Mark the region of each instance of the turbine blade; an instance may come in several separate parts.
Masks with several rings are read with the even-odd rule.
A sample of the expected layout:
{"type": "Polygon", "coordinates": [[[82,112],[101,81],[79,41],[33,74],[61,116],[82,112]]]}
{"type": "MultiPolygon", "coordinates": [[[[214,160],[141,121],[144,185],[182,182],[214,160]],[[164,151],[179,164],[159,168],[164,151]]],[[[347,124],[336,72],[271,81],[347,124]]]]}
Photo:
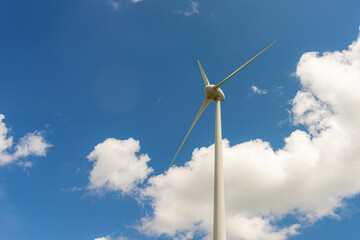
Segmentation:
{"type": "Polygon", "coordinates": [[[204,81],[205,85],[209,85],[209,82],[205,73],[201,65],[199,60],[197,58],[198,65],[201,72],[202,77],[204,81]]]}
{"type": "Polygon", "coordinates": [[[216,89],[226,82],[228,80],[233,76],[239,71],[247,65],[252,61],[266,50],[276,42],[275,40],[273,43],[272,43],[264,49],[261,51],[259,53],[249,60],[239,68],[236,70],[226,78],[214,87],[216,89]]]}
{"type": "Polygon", "coordinates": [[[169,166],[167,170],[168,171],[173,163],[178,154],[184,143],[188,137],[194,126],[200,117],[203,112],[212,100],[208,98],[205,98],[194,120],[191,126],[182,142],[174,157],[169,166]]]}

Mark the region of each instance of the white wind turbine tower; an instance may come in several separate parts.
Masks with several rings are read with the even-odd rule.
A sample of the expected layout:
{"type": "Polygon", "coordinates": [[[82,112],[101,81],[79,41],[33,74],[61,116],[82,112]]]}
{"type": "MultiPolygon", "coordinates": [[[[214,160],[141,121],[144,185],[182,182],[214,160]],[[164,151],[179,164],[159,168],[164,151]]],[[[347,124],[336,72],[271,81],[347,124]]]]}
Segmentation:
{"type": "Polygon", "coordinates": [[[222,142],[221,119],[220,102],[225,100],[225,96],[220,87],[223,84],[243,68],[266,50],[276,42],[276,40],[236,70],[222,81],[216,85],[211,85],[208,80],[206,75],[198,59],[197,60],[201,74],[205,84],[205,98],[191,126],[186,135],[169,166],[168,171],[175,159],[194,126],[203,112],[212,100],[216,101],[215,110],[215,165],[214,188],[214,204],[213,227],[213,240],[226,240],[225,215],[224,181],[223,172],[223,165],[222,142]]]}

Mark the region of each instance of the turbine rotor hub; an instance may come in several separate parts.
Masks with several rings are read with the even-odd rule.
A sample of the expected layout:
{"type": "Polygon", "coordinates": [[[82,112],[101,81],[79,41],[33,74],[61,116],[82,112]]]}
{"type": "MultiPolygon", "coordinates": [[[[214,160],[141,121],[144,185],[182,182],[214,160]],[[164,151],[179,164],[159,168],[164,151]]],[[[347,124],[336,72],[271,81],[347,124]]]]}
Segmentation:
{"type": "Polygon", "coordinates": [[[206,86],[205,87],[205,92],[206,98],[207,98],[211,99],[215,101],[218,100],[223,101],[225,100],[225,96],[223,92],[220,88],[215,88],[215,85],[208,85],[206,86]]]}

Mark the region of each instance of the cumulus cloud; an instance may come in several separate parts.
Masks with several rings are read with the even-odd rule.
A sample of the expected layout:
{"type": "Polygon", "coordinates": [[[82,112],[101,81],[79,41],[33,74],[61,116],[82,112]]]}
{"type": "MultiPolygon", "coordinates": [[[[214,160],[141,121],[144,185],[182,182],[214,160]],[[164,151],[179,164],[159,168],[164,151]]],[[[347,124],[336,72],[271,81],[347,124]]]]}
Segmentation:
{"type": "Polygon", "coordinates": [[[195,1],[189,0],[190,5],[189,8],[188,8],[184,10],[175,10],[174,12],[177,14],[181,14],[188,17],[189,16],[191,16],[195,14],[199,14],[199,9],[198,11],[199,3],[195,1]]]}
{"type": "MultiPolygon", "coordinates": [[[[302,228],[324,217],[337,216],[340,208],[345,207],[345,201],[360,192],[360,149],[358,145],[360,141],[360,37],[345,50],[324,53],[310,52],[303,54],[297,66],[296,75],[299,79],[302,87],[292,101],[291,118],[293,124],[305,126],[307,131],[296,130],[284,139],[285,144],[283,148],[276,150],[271,147],[271,143],[258,139],[231,146],[228,140],[223,140],[227,225],[228,239],[243,239],[254,240],[267,239],[280,240],[299,233],[302,228]],[[295,222],[286,226],[278,223],[287,215],[295,216],[295,222]]],[[[213,145],[194,150],[190,161],[183,166],[173,167],[166,173],[150,177],[148,184],[142,191],[142,199],[150,201],[152,211],[150,215],[142,218],[142,223],[139,229],[147,234],[158,236],[164,234],[175,239],[190,239],[197,234],[208,234],[204,239],[212,239],[213,177],[213,145]]]]}
{"type": "MultiPolygon", "coordinates": [[[[297,64],[296,74],[302,86],[291,102],[291,122],[295,125],[305,126],[306,130],[296,130],[284,139],[284,147],[274,150],[270,143],[259,139],[233,145],[227,140],[223,140],[227,233],[228,239],[263,240],[284,240],[300,232],[302,227],[306,227],[324,217],[338,217],[338,211],[345,206],[346,200],[360,193],[360,149],[357,145],[360,141],[360,36],[346,50],[322,53],[314,52],[304,53],[297,64]],[[289,215],[293,216],[294,221],[286,225],[282,220],[289,215]]],[[[191,159],[183,166],[173,166],[167,173],[151,176],[144,188],[136,187],[142,200],[151,206],[151,212],[142,218],[138,229],[146,234],[154,236],[166,235],[174,239],[191,239],[195,236],[204,236],[203,239],[212,239],[214,145],[193,150],[191,159]]],[[[131,139],[125,140],[108,139],[95,147],[87,158],[95,163],[89,178],[90,182],[88,188],[94,190],[120,191],[129,194],[137,185],[145,180],[152,171],[147,165],[150,158],[145,154],[139,156],[135,155],[140,149],[139,142],[131,139]]],[[[8,138],[1,146],[11,145],[12,139],[8,138]]]]}
{"type": "Polygon", "coordinates": [[[32,163],[25,158],[32,155],[37,156],[46,156],[47,151],[52,145],[46,142],[42,133],[38,131],[32,133],[28,133],[23,137],[19,141],[14,147],[13,136],[9,136],[9,130],[6,125],[3,121],[6,117],[2,114],[0,114],[0,166],[6,165],[11,163],[15,163],[22,166],[27,167],[31,167],[32,163]]]}
{"type": "Polygon", "coordinates": [[[267,94],[267,90],[265,89],[261,89],[254,85],[252,85],[251,88],[250,88],[253,93],[262,95],[267,94]]]}
{"type": "Polygon", "coordinates": [[[124,193],[130,193],[136,186],[138,184],[144,181],[153,170],[152,168],[148,167],[147,163],[150,159],[148,155],[146,154],[137,155],[136,153],[140,151],[140,146],[139,142],[131,138],[124,140],[120,140],[113,138],[109,138],[97,145],[91,153],[87,157],[90,162],[93,162],[93,167],[90,173],[88,189],[93,192],[101,193],[111,191],[116,191],[124,193]]]}

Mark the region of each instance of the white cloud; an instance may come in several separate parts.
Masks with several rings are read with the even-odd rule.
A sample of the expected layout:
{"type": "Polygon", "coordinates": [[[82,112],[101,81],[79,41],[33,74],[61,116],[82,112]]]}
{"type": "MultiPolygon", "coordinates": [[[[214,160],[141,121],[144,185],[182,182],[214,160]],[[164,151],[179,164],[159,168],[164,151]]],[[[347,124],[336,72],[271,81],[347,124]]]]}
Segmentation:
{"type": "Polygon", "coordinates": [[[76,186],[71,187],[66,189],[67,188],[62,188],[61,190],[65,192],[76,192],[84,190],[84,188],[82,187],[76,186]]]}
{"type": "Polygon", "coordinates": [[[250,88],[253,93],[259,94],[264,95],[262,94],[267,94],[267,90],[265,89],[261,89],[254,85],[252,85],[251,88],[250,88]]]}
{"type": "Polygon", "coordinates": [[[93,240],[128,240],[128,238],[123,236],[119,236],[115,238],[109,237],[111,236],[108,236],[104,237],[96,238],[93,240]]]}
{"type": "Polygon", "coordinates": [[[189,8],[188,8],[184,10],[175,10],[174,13],[179,14],[181,14],[185,16],[191,16],[195,14],[199,14],[199,9],[198,11],[199,3],[195,1],[189,0],[190,5],[189,8]]]}
{"type": "MultiPolygon", "coordinates": [[[[344,201],[360,192],[360,149],[358,145],[360,141],[360,37],[344,51],[327,52],[322,55],[313,51],[303,54],[297,66],[296,74],[302,86],[293,100],[291,113],[293,123],[304,125],[308,131],[295,130],[285,140],[285,147],[275,151],[269,143],[259,139],[231,146],[227,140],[223,140],[226,193],[227,231],[228,239],[240,239],[257,240],[264,239],[277,240],[286,239],[290,236],[297,234],[300,229],[326,216],[337,216],[337,210],[345,206],[344,201]],[[287,226],[278,224],[286,215],[293,215],[298,220],[287,226]]],[[[183,166],[171,168],[167,173],[151,177],[148,181],[148,186],[142,190],[142,198],[149,200],[153,211],[149,216],[143,218],[139,229],[148,234],[157,236],[164,234],[176,239],[191,239],[194,234],[207,233],[206,239],[212,239],[213,175],[213,145],[194,150],[190,161],[183,166]]]]}
{"type": "Polygon", "coordinates": [[[28,133],[23,137],[19,141],[14,148],[13,145],[13,136],[8,136],[9,130],[6,125],[3,121],[6,117],[2,114],[0,114],[0,166],[5,165],[12,163],[16,163],[22,166],[27,167],[31,167],[32,163],[25,158],[31,155],[38,156],[46,156],[47,151],[52,145],[46,142],[41,132],[36,131],[32,133],[28,133]]]}
{"type": "MultiPolygon", "coordinates": [[[[274,151],[269,142],[258,139],[231,146],[228,140],[223,140],[227,225],[228,239],[263,240],[284,240],[290,236],[298,234],[302,227],[306,227],[324,217],[338,217],[337,211],[345,206],[344,200],[360,193],[360,149],[357,145],[360,141],[360,37],[344,51],[327,52],[322,55],[313,51],[303,54],[297,66],[296,74],[302,86],[292,101],[291,120],[296,125],[306,126],[306,131],[296,130],[284,139],[285,144],[283,148],[274,151]],[[294,222],[287,225],[279,222],[289,215],[294,216],[294,222]]],[[[174,166],[165,174],[155,175],[149,178],[144,188],[137,188],[143,200],[150,204],[152,211],[141,219],[141,224],[138,229],[148,235],[160,236],[164,234],[175,239],[191,239],[196,235],[206,235],[203,239],[212,239],[213,183],[213,145],[194,150],[190,161],[183,166],[174,166]]],[[[149,159],[148,155],[135,156],[140,149],[139,142],[132,139],[125,140],[107,139],[104,143],[98,144],[88,157],[90,161],[94,161],[94,167],[90,174],[89,189],[129,192],[146,179],[152,169],[147,166],[149,159]]],[[[12,139],[3,140],[3,146],[11,144],[12,139]]]]}
{"type": "Polygon", "coordinates": [[[88,189],[94,192],[100,193],[110,191],[117,191],[125,193],[131,192],[137,184],[143,182],[153,170],[153,169],[147,166],[147,162],[151,159],[145,154],[138,156],[136,154],[140,149],[139,141],[130,138],[126,140],[119,140],[112,138],[108,138],[102,143],[98,144],[88,156],[89,161],[93,162],[93,168],[90,173],[88,189]]]}
{"type": "Polygon", "coordinates": [[[3,121],[5,118],[6,117],[2,114],[0,114],[0,165],[4,165],[13,161],[13,158],[6,150],[12,147],[13,143],[13,138],[12,136],[8,136],[8,129],[3,121]]]}
{"type": "Polygon", "coordinates": [[[119,3],[113,0],[107,0],[107,4],[112,7],[115,11],[119,8],[119,3]]]}
{"type": "MultiPolygon", "coordinates": [[[[289,179],[284,168],[289,160],[279,161],[279,155],[271,149],[269,143],[257,140],[230,147],[228,140],[223,140],[224,152],[224,168],[225,174],[228,239],[284,239],[289,235],[296,234],[297,224],[280,229],[270,223],[275,216],[287,213],[286,203],[294,200],[291,194],[287,197],[283,194],[295,187],[289,179]]],[[[148,234],[159,235],[163,233],[173,237],[187,239],[183,233],[194,235],[197,231],[211,233],[212,227],[213,192],[213,153],[214,149],[213,145],[207,148],[195,149],[191,160],[184,167],[174,167],[165,175],[160,175],[152,177],[148,180],[149,186],[142,191],[144,198],[150,198],[154,207],[153,217],[141,219],[143,223],[140,229],[148,234]]]]}
{"type": "Polygon", "coordinates": [[[119,236],[118,238],[117,236],[117,240],[128,240],[128,238],[123,236],[119,236]]]}

